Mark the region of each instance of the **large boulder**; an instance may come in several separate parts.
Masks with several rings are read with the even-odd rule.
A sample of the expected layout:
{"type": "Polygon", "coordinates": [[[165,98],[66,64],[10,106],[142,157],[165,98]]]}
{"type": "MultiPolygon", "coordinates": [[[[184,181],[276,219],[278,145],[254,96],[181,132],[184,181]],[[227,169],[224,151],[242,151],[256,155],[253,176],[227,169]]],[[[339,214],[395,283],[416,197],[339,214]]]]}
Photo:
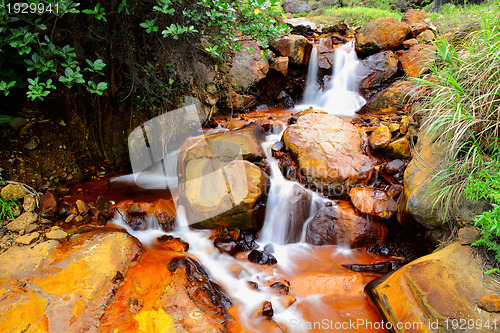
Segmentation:
{"type": "Polygon", "coordinates": [[[387,17],[383,17],[363,25],[356,34],[356,52],[362,57],[377,53],[386,50],[394,50],[399,46],[411,30],[410,25],[402,22],[398,22],[392,18],[387,17]]]}
{"type": "Polygon", "coordinates": [[[416,332],[420,333],[443,332],[497,332],[500,319],[500,313],[491,313],[484,311],[479,311],[476,304],[485,295],[496,289],[493,278],[483,274],[482,265],[471,247],[454,243],[429,255],[420,258],[394,272],[381,277],[369,283],[365,290],[387,322],[392,324],[393,332],[416,332]]]}
{"type": "Polygon", "coordinates": [[[439,188],[433,185],[433,179],[436,169],[440,167],[446,152],[445,147],[441,144],[437,143],[431,135],[425,129],[420,132],[412,159],[405,170],[403,184],[403,196],[400,201],[401,208],[398,214],[398,220],[404,225],[408,213],[412,218],[421,224],[429,228],[441,227],[443,221],[439,213],[438,206],[434,205],[436,195],[435,193],[439,188]]]}
{"type": "Polygon", "coordinates": [[[257,42],[253,41],[246,41],[241,43],[242,48],[235,56],[232,63],[232,67],[230,70],[229,74],[232,86],[235,90],[240,92],[248,88],[258,82],[266,76],[270,66],[261,53],[257,42]]]}
{"type": "MultiPolygon", "coordinates": [[[[370,56],[360,62],[358,73],[363,78],[360,83],[360,88],[364,91],[377,88],[383,83],[392,77],[397,71],[398,62],[396,60],[392,51],[383,51],[370,56]]],[[[366,97],[367,93],[364,94],[366,97]]]]}
{"type": "Polygon", "coordinates": [[[374,95],[363,107],[358,113],[387,114],[393,114],[399,111],[407,111],[412,100],[412,98],[423,92],[415,91],[416,83],[408,81],[396,81],[388,87],[374,95]]]}
{"type": "Polygon", "coordinates": [[[136,239],[123,232],[85,233],[76,237],[68,244],[61,245],[56,241],[48,241],[29,247],[13,246],[0,256],[0,332],[96,332],[107,305],[113,298],[124,276],[132,265],[143,253],[143,249],[136,239]]]}
{"type": "Polygon", "coordinates": [[[243,159],[251,161],[260,161],[266,156],[260,144],[264,137],[263,128],[259,125],[254,123],[240,129],[212,134],[193,138],[183,143],[180,150],[178,166],[179,177],[182,181],[187,163],[191,160],[205,157],[223,159],[243,159]]]}
{"type": "Polygon", "coordinates": [[[401,20],[402,22],[406,23],[412,27],[417,25],[423,23],[425,18],[427,14],[425,11],[414,9],[409,9],[403,16],[401,20]]]}
{"type": "Polygon", "coordinates": [[[283,10],[288,13],[296,14],[304,12],[309,12],[311,11],[311,7],[307,1],[299,0],[284,0],[282,4],[283,10]]]}
{"type": "Polygon", "coordinates": [[[436,59],[436,50],[433,45],[423,44],[417,44],[410,47],[410,49],[402,53],[401,57],[399,59],[400,64],[407,76],[413,77],[417,77],[425,72],[430,69],[433,65],[436,59]]]}
{"type": "Polygon", "coordinates": [[[244,160],[233,160],[227,163],[218,159],[206,158],[190,159],[185,168],[185,181],[181,182],[179,186],[180,197],[178,203],[184,206],[188,223],[200,228],[214,228],[221,227],[231,229],[249,229],[258,227],[254,214],[256,203],[265,195],[267,184],[267,179],[263,171],[254,164],[244,160]]]}
{"type": "MultiPolygon", "coordinates": [[[[292,153],[306,181],[320,190],[338,192],[339,187],[344,188],[353,184],[361,184],[369,181],[374,171],[375,162],[366,154],[367,139],[365,133],[348,122],[332,115],[320,113],[308,113],[299,117],[296,123],[288,127],[283,134],[283,140],[286,146],[292,153]]],[[[339,196],[344,192],[340,191],[339,196]]]]}
{"type": "Polygon", "coordinates": [[[376,243],[383,244],[388,232],[387,228],[383,224],[358,213],[355,208],[347,202],[340,202],[339,204],[329,207],[324,207],[317,212],[307,226],[306,233],[306,242],[315,245],[335,245],[346,246],[351,248],[358,247],[365,247],[376,243]]]}
{"type": "Polygon", "coordinates": [[[300,65],[304,65],[308,63],[310,54],[312,50],[312,46],[309,42],[306,37],[299,35],[288,35],[281,38],[274,42],[270,43],[271,48],[277,53],[282,56],[289,57],[289,62],[293,64],[300,65]]]}

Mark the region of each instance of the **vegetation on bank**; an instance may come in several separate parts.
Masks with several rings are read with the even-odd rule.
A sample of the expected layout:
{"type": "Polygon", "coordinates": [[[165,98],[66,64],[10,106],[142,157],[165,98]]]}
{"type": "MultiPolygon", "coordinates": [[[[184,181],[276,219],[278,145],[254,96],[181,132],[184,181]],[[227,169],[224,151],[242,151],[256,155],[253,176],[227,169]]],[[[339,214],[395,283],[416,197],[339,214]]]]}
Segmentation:
{"type": "MultiPolygon", "coordinates": [[[[421,82],[431,88],[425,100],[422,112],[426,117],[424,124],[429,128],[431,135],[435,135],[437,141],[444,144],[445,150],[444,165],[436,171],[433,179],[436,202],[449,214],[462,197],[488,201],[493,208],[476,217],[475,224],[481,229],[482,239],[472,244],[488,248],[500,264],[500,100],[500,18],[498,5],[484,5],[480,28],[475,32],[455,43],[456,48],[443,37],[439,38],[434,44],[438,52],[438,62],[433,69],[434,79],[421,82]]],[[[480,10],[475,5],[473,11],[480,10]]]]}
{"type": "Polygon", "coordinates": [[[355,6],[353,7],[340,7],[328,8],[312,12],[304,15],[299,13],[295,16],[306,16],[311,20],[323,24],[335,24],[341,22],[343,22],[352,26],[358,26],[381,17],[391,17],[399,21],[402,17],[402,13],[394,11],[390,9],[383,9],[359,6],[355,6]]]}

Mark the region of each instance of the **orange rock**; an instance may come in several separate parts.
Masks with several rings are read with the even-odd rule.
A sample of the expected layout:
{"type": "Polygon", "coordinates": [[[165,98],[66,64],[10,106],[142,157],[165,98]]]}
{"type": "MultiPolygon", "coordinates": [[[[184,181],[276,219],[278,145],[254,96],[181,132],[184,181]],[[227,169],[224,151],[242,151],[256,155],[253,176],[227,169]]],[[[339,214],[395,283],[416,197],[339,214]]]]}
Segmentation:
{"type": "Polygon", "coordinates": [[[312,45],[309,42],[304,36],[296,35],[288,35],[279,39],[275,42],[271,42],[271,47],[281,56],[289,57],[290,63],[300,65],[304,65],[308,63],[309,57],[312,49],[312,45]]]}
{"type": "Polygon", "coordinates": [[[369,138],[369,142],[370,146],[374,149],[385,148],[390,142],[392,137],[391,132],[387,126],[383,125],[381,125],[374,131],[370,134],[369,138]]]}
{"type": "Polygon", "coordinates": [[[478,303],[478,307],[489,312],[500,312],[500,296],[496,295],[484,295],[479,299],[478,303]]]}
{"type": "Polygon", "coordinates": [[[416,77],[427,71],[434,64],[436,57],[435,52],[436,52],[435,48],[431,45],[423,44],[416,44],[418,45],[413,45],[410,49],[404,52],[399,60],[401,65],[403,69],[407,75],[412,77],[416,77]]]}
{"type": "Polygon", "coordinates": [[[398,22],[392,18],[386,17],[382,17],[363,25],[356,34],[356,52],[362,57],[382,51],[387,50],[395,50],[402,42],[411,29],[410,25],[402,22],[398,22]]]}
{"type": "Polygon", "coordinates": [[[401,21],[406,23],[412,26],[414,26],[423,22],[427,14],[425,11],[413,9],[409,9],[403,16],[401,20],[401,21]]]}
{"type": "Polygon", "coordinates": [[[358,210],[362,213],[372,215],[384,219],[390,219],[397,211],[397,203],[383,191],[371,188],[363,187],[355,187],[350,190],[349,195],[354,206],[358,210]]]}

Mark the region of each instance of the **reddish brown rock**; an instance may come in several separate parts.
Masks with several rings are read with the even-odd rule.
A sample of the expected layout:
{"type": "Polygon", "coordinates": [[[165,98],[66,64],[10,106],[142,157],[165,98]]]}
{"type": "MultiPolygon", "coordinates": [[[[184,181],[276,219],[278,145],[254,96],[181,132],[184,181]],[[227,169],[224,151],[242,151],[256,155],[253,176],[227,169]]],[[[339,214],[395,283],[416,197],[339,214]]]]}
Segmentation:
{"type": "Polygon", "coordinates": [[[401,21],[410,25],[410,26],[414,26],[420,24],[424,22],[425,17],[427,14],[425,11],[413,9],[409,9],[403,16],[401,20],[401,21]]]}
{"type": "Polygon", "coordinates": [[[427,71],[434,63],[436,59],[435,48],[431,45],[422,44],[418,44],[413,46],[408,50],[404,52],[399,60],[403,70],[408,76],[412,77],[416,77],[427,71]]]}
{"type": "Polygon", "coordinates": [[[57,201],[54,195],[50,192],[47,192],[41,197],[39,205],[39,212],[41,216],[46,217],[52,217],[57,211],[57,201]]]}
{"type": "Polygon", "coordinates": [[[309,42],[304,36],[296,35],[288,35],[279,39],[275,42],[272,42],[271,45],[275,52],[282,56],[289,57],[290,63],[300,65],[304,65],[308,62],[312,46],[309,42]]]}
{"type": "Polygon", "coordinates": [[[288,74],[289,59],[288,57],[280,56],[281,57],[276,57],[272,63],[271,62],[270,68],[271,68],[281,73],[285,76],[288,74]]]}
{"type": "Polygon", "coordinates": [[[365,133],[348,122],[331,115],[319,113],[310,113],[300,116],[295,124],[289,126],[283,135],[283,140],[286,146],[292,153],[306,181],[321,190],[328,191],[336,191],[340,187],[368,182],[374,171],[374,162],[365,152],[367,142],[365,133]]]}
{"type": "Polygon", "coordinates": [[[408,139],[406,137],[402,137],[393,141],[385,148],[388,155],[393,158],[407,158],[411,157],[410,143],[408,139]]]}
{"type": "Polygon", "coordinates": [[[359,112],[360,113],[387,114],[393,114],[399,111],[401,112],[406,111],[409,107],[410,103],[414,97],[423,92],[415,90],[415,83],[408,81],[397,81],[387,88],[381,91],[371,98],[359,112]]]}
{"type": "Polygon", "coordinates": [[[418,40],[415,38],[411,38],[413,39],[410,39],[403,41],[403,47],[407,49],[411,48],[414,44],[415,45],[419,44],[418,40]]]}
{"type": "Polygon", "coordinates": [[[478,307],[489,312],[500,312],[500,296],[496,295],[484,295],[479,299],[478,303],[478,307]]]}
{"type": "Polygon", "coordinates": [[[362,57],[377,53],[386,50],[395,50],[402,42],[411,29],[410,25],[400,22],[398,22],[392,18],[387,17],[383,17],[363,25],[356,34],[356,52],[362,57]]]}
{"type": "Polygon", "coordinates": [[[388,229],[381,223],[370,219],[365,216],[361,216],[348,202],[342,202],[338,205],[323,208],[317,212],[308,225],[306,232],[306,242],[315,245],[340,245],[347,246],[352,248],[369,246],[378,242],[383,243],[387,235],[388,229]]]}
{"type": "Polygon", "coordinates": [[[2,189],[0,193],[1,196],[6,199],[10,199],[17,200],[25,196],[27,193],[21,185],[13,184],[9,184],[2,188],[2,189]]]}
{"type": "Polygon", "coordinates": [[[478,240],[480,236],[480,232],[477,228],[473,227],[466,227],[464,228],[460,228],[458,233],[460,242],[463,245],[469,245],[478,240]]]}
{"type": "Polygon", "coordinates": [[[397,71],[397,62],[392,51],[384,51],[370,56],[365,59],[360,63],[359,70],[359,75],[363,78],[360,84],[362,89],[370,89],[379,87],[382,83],[386,81],[394,75],[397,71]]]}
{"type": "Polygon", "coordinates": [[[381,125],[374,131],[370,134],[369,139],[369,143],[372,148],[375,149],[385,148],[390,142],[392,137],[391,133],[388,127],[384,125],[381,125]]]}
{"type": "Polygon", "coordinates": [[[257,101],[254,95],[245,95],[237,93],[234,91],[230,91],[228,95],[224,106],[227,108],[237,112],[248,110],[248,109],[257,104],[257,101]]]}
{"type": "Polygon", "coordinates": [[[371,215],[383,219],[390,219],[397,211],[397,203],[390,197],[384,191],[366,187],[355,187],[350,190],[349,194],[352,203],[355,208],[362,213],[371,215]]]}
{"type": "Polygon", "coordinates": [[[242,48],[234,57],[231,70],[229,72],[232,87],[237,91],[242,91],[258,82],[266,76],[269,69],[269,64],[265,60],[256,41],[246,41],[241,44],[242,48]]]}

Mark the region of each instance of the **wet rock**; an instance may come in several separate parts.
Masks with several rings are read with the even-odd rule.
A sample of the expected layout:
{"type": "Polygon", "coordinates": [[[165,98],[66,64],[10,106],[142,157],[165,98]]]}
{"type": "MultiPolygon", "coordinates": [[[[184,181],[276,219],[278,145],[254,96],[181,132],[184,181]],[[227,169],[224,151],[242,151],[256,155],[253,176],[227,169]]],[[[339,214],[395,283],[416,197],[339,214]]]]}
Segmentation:
{"type": "Polygon", "coordinates": [[[369,138],[369,142],[370,146],[374,149],[378,149],[385,148],[390,142],[392,137],[391,132],[387,126],[383,125],[381,125],[374,131],[370,134],[369,138]]]}
{"type": "MultiPolygon", "coordinates": [[[[310,21],[307,18],[303,17],[300,17],[296,18],[288,18],[283,21],[286,23],[291,29],[292,27],[292,34],[303,35],[312,35],[312,33],[318,29],[318,25],[317,24],[310,21]]],[[[285,3],[290,1],[285,1],[284,0],[283,5],[285,7],[285,3]]],[[[286,10],[286,8],[285,11],[290,12],[286,10]]],[[[310,11],[310,7],[309,10],[307,11],[310,11]]],[[[292,14],[293,12],[290,11],[292,14]]]]}
{"type": "Polygon", "coordinates": [[[425,72],[432,67],[436,59],[436,50],[433,45],[422,44],[412,45],[409,50],[405,51],[400,58],[399,61],[403,69],[407,76],[413,77],[417,77],[425,72]]]}
{"type": "Polygon", "coordinates": [[[390,219],[397,212],[398,204],[390,197],[384,191],[366,187],[356,187],[351,189],[349,193],[353,206],[362,213],[371,215],[383,219],[390,219]]]}
{"type": "Polygon", "coordinates": [[[284,308],[287,308],[294,304],[296,301],[296,297],[295,297],[292,295],[288,294],[281,298],[281,303],[284,308]]]}
{"type": "Polygon", "coordinates": [[[251,95],[245,95],[234,92],[236,91],[231,91],[228,95],[226,100],[225,103],[225,107],[234,111],[239,112],[247,110],[253,106],[255,106],[257,103],[255,96],[251,95]]]}
{"type": "Polygon", "coordinates": [[[170,232],[174,229],[176,220],[175,216],[173,216],[165,212],[161,212],[157,214],[156,215],[156,216],[158,223],[162,229],[162,230],[166,232],[170,232]]]}
{"type": "Polygon", "coordinates": [[[315,45],[317,50],[318,62],[318,67],[322,70],[327,71],[331,71],[331,69],[334,65],[335,60],[335,56],[334,54],[335,50],[333,47],[332,40],[329,36],[328,38],[322,38],[320,43],[315,45]]]}
{"type": "Polygon", "coordinates": [[[50,192],[46,192],[40,199],[39,206],[39,212],[42,217],[52,217],[57,211],[57,201],[54,195],[50,192]]]}
{"type": "Polygon", "coordinates": [[[424,22],[424,20],[427,14],[425,11],[414,9],[409,9],[403,16],[401,20],[401,21],[410,25],[411,26],[415,26],[424,22]]]}
{"type": "MultiPolygon", "coordinates": [[[[434,332],[440,330],[444,332],[457,332],[449,326],[447,330],[442,323],[449,322],[458,318],[483,323],[488,321],[491,323],[500,320],[500,314],[477,311],[476,302],[493,287],[493,279],[483,274],[482,265],[470,247],[454,243],[440,250],[411,262],[393,273],[381,277],[371,282],[366,286],[365,291],[372,301],[376,305],[385,321],[390,322],[395,328],[397,323],[408,322],[423,328],[416,331],[421,332],[434,332]],[[435,330],[427,325],[432,322],[436,323],[435,330]],[[440,322],[435,322],[438,317],[440,322]]],[[[471,327],[470,332],[492,332],[491,327],[477,326],[471,327]]]]}
{"type": "Polygon", "coordinates": [[[398,261],[390,261],[386,262],[365,265],[359,264],[343,264],[342,266],[352,271],[359,272],[364,272],[380,274],[385,274],[390,272],[401,267],[403,265],[398,261]]]}
{"type": "Polygon", "coordinates": [[[404,171],[403,188],[403,196],[399,203],[403,206],[399,210],[398,215],[398,219],[403,225],[405,222],[405,214],[409,215],[419,223],[430,228],[440,227],[443,223],[438,210],[433,204],[436,195],[432,189],[432,177],[434,168],[439,166],[445,153],[445,147],[435,142],[426,129],[422,129],[417,141],[415,149],[416,153],[404,171]]]}
{"type": "Polygon", "coordinates": [[[186,181],[180,184],[179,189],[180,194],[179,201],[185,208],[188,221],[196,227],[207,228],[223,227],[224,228],[245,230],[257,226],[253,214],[253,210],[259,200],[265,193],[267,185],[267,178],[260,168],[250,162],[242,160],[234,160],[226,164],[218,160],[204,158],[190,160],[186,167],[185,177],[186,181]]]}
{"type": "Polygon", "coordinates": [[[21,185],[13,184],[7,184],[6,186],[1,189],[0,194],[3,198],[17,200],[25,196],[27,193],[21,185]]]}
{"type": "Polygon", "coordinates": [[[256,250],[252,250],[248,255],[248,260],[254,263],[261,265],[273,265],[277,264],[277,260],[276,259],[272,254],[264,252],[265,251],[256,250]]]}
{"type": "Polygon", "coordinates": [[[171,236],[172,235],[164,235],[157,238],[157,241],[162,248],[167,250],[179,252],[185,252],[189,250],[189,243],[186,242],[179,238],[171,236]]]}
{"type": "Polygon", "coordinates": [[[389,187],[386,191],[387,195],[392,198],[395,199],[400,195],[403,189],[403,186],[398,184],[393,184],[389,186],[389,187]]]}
{"type": "Polygon", "coordinates": [[[232,87],[237,91],[242,91],[258,82],[266,76],[269,69],[269,65],[267,61],[264,61],[257,42],[253,41],[246,41],[241,44],[242,48],[235,56],[232,63],[232,67],[229,73],[232,87]]]}
{"type": "Polygon", "coordinates": [[[384,51],[372,55],[360,62],[359,71],[359,75],[363,77],[360,84],[362,89],[371,89],[379,87],[396,73],[398,64],[392,51],[384,51]]]}
{"type": "Polygon", "coordinates": [[[76,204],[76,206],[78,214],[82,215],[86,215],[89,211],[89,208],[86,203],[81,200],[77,200],[75,204],[76,204]]]}
{"type": "Polygon", "coordinates": [[[272,254],[273,252],[274,254],[274,245],[271,243],[267,244],[263,247],[264,252],[272,254]]]}
{"type": "Polygon", "coordinates": [[[484,295],[479,299],[478,303],[478,307],[486,311],[491,312],[500,312],[500,296],[496,295],[484,295]]]}
{"type": "Polygon", "coordinates": [[[356,52],[362,57],[377,53],[386,50],[393,50],[399,46],[411,29],[410,25],[400,22],[398,22],[392,18],[387,17],[383,17],[365,24],[360,28],[356,34],[356,52]]]}
{"type": "Polygon", "coordinates": [[[480,232],[477,228],[471,227],[466,227],[464,228],[460,228],[458,232],[459,240],[460,240],[460,244],[465,245],[469,245],[478,240],[480,236],[480,232]]]}
{"type": "Polygon", "coordinates": [[[264,132],[262,127],[256,124],[252,124],[243,128],[226,132],[217,133],[188,140],[181,146],[181,150],[179,154],[180,179],[183,180],[182,173],[185,169],[187,164],[190,160],[204,157],[213,158],[236,159],[243,159],[253,161],[257,161],[262,159],[266,156],[260,144],[264,137],[264,132]]]}
{"type": "Polygon", "coordinates": [[[372,175],[374,167],[374,161],[364,153],[367,141],[365,133],[348,122],[332,115],[317,113],[310,113],[299,117],[296,123],[288,127],[283,134],[283,140],[286,146],[293,154],[302,173],[308,183],[323,191],[333,193],[340,187],[368,182],[372,175]]]}
{"type": "Polygon", "coordinates": [[[255,242],[255,237],[252,233],[242,232],[241,232],[238,238],[237,243],[237,248],[238,252],[245,252],[256,249],[260,246],[255,242]]]}
{"type": "Polygon", "coordinates": [[[281,38],[274,42],[271,42],[270,45],[274,52],[282,56],[288,57],[291,64],[302,65],[307,64],[310,54],[312,50],[312,46],[309,42],[304,36],[296,35],[288,35],[281,38]]]}
{"type": "Polygon", "coordinates": [[[387,114],[393,114],[399,111],[404,111],[409,105],[412,99],[420,93],[419,91],[415,91],[415,83],[408,81],[397,81],[389,86],[389,87],[381,91],[371,98],[359,112],[360,113],[387,114]]]}
{"type": "Polygon", "coordinates": [[[224,253],[228,254],[232,256],[237,253],[237,245],[235,241],[231,239],[220,238],[216,238],[213,243],[216,248],[222,253],[224,253]]]}
{"type": "Polygon", "coordinates": [[[48,239],[52,239],[57,240],[65,239],[68,235],[65,231],[56,226],[54,227],[52,227],[50,231],[45,234],[45,235],[48,239]]]}
{"type": "Polygon", "coordinates": [[[411,157],[410,144],[409,140],[405,137],[401,137],[401,138],[395,140],[389,143],[389,144],[385,149],[388,155],[389,156],[393,158],[407,158],[411,157]]]}
{"type": "Polygon", "coordinates": [[[405,166],[405,162],[399,159],[395,159],[385,164],[381,167],[381,170],[386,173],[391,175],[397,172],[401,172],[405,166]]]}
{"type": "Polygon", "coordinates": [[[306,235],[306,242],[315,245],[344,245],[352,248],[357,247],[364,247],[378,242],[383,243],[387,235],[387,228],[381,223],[360,215],[348,202],[342,202],[341,204],[320,209],[315,215],[307,226],[306,235]]]}
{"type": "Polygon", "coordinates": [[[416,39],[417,39],[419,43],[428,43],[432,42],[435,38],[435,37],[434,33],[430,30],[426,30],[417,35],[416,39]]]}
{"type": "Polygon", "coordinates": [[[403,41],[403,47],[406,49],[408,49],[415,45],[419,44],[418,40],[415,38],[411,38],[413,39],[410,39],[403,41]]]}
{"type": "Polygon", "coordinates": [[[287,76],[288,72],[289,58],[287,57],[279,56],[281,57],[276,57],[272,63],[270,64],[270,68],[271,68],[281,73],[285,76],[287,76]]]}
{"type": "Polygon", "coordinates": [[[147,222],[148,217],[146,215],[142,214],[142,215],[131,216],[127,222],[128,225],[135,231],[142,231],[147,229],[148,227],[148,220],[147,222]]]}
{"type": "Polygon", "coordinates": [[[28,245],[30,244],[39,238],[40,234],[37,232],[32,232],[34,233],[27,234],[23,236],[21,236],[15,239],[15,241],[17,244],[24,245],[28,245]]]}
{"type": "Polygon", "coordinates": [[[7,224],[6,228],[10,231],[15,232],[19,232],[24,231],[26,227],[30,224],[35,222],[38,220],[38,216],[36,213],[32,212],[25,212],[8,224],[7,224]]]}
{"type": "Polygon", "coordinates": [[[281,282],[276,282],[270,285],[270,287],[276,291],[278,295],[287,295],[289,292],[289,286],[288,286],[281,282]]]}
{"type": "Polygon", "coordinates": [[[33,195],[29,194],[24,197],[23,204],[23,208],[25,212],[33,212],[36,208],[36,199],[33,195]]]}
{"type": "Polygon", "coordinates": [[[12,247],[0,256],[0,265],[3,277],[0,281],[0,289],[8,288],[9,293],[4,293],[0,303],[0,312],[2,316],[1,327],[4,332],[26,331],[55,332],[88,332],[97,331],[101,317],[105,314],[107,304],[112,300],[120,283],[115,280],[116,276],[125,274],[135,259],[141,254],[142,248],[133,237],[121,232],[102,232],[98,234],[86,234],[78,236],[69,244],[58,246],[58,242],[54,241],[43,242],[32,247],[12,247]],[[8,281],[20,281],[14,285],[8,281]]]}
{"type": "Polygon", "coordinates": [[[398,132],[400,128],[400,125],[396,123],[390,123],[388,126],[390,132],[393,133],[398,132]]]}
{"type": "Polygon", "coordinates": [[[265,317],[271,318],[272,316],[273,318],[274,313],[272,305],[272,303],[268,301],[265,301],[262,306],[261,314],[265,317]]]}

